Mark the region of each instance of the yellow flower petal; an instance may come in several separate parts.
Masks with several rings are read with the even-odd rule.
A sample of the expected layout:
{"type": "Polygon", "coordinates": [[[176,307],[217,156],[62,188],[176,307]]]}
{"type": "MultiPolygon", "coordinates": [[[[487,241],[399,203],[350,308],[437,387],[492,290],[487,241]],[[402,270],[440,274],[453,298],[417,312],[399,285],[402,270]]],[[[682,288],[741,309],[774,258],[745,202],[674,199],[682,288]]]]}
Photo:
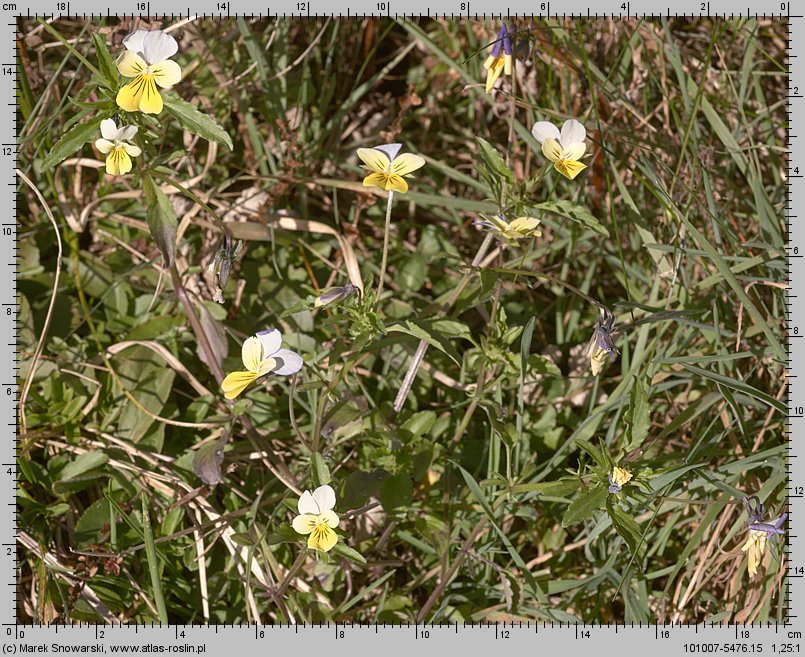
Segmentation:
{"type": "Polygon", "coordinates": [[[510,228],[520,233],[528,234],[535,230],[540,223],[539,219],[531,217],[518,217],[512,221],[509,225],[510,228]]]}
{"type": "Polygon", "coordinates": [[[547,138],[542,143],[542,151],[546,158],[553,162],[558,161],[561,157],[562,153],[562,149],[558,141],[552,138],[547,138]]]}
{"type": "Polygon", "coordinates": [[[330,550],[337,543],[338,537],[336,533],[325,523],[319,523],[311,533],[307,544],[309,548],[320,550],[326,552],[330,550]]]}
{"type": "Polygon", "coordinates": [[[613,483],[621,488],[633,478],[632,473],[624,469],[618,467],[614,467],[611,475],[613,483]]]}
{"type": "Polygon", "coordinates": [[[750,576],[756,575],[764,553],[766,545],[767,535],[765,532],[757,530],[750,530],[746,543],[742,546],[742,551],[747,552],[748,568],[748,572],[750,576]]]}
{"type": "Polygon", "coordinates": [[[391,174],[387,176],[385,189],[388,191],[391,190],[400,193],[404,193],[408,191],[408,185],[404,178],[398,175],[391,174]]]}
{"type": "Polygon", "coordinates": [[[391,172],[399,176],[403,176],[409,174],[425,165],[425,160],[420,156],[408,153],[405,153],[395,158],[391,163],[391,172]]]}
{"type": "Polygon", "coordinates": [[[242,348],[242,361],[246,370],[257,376],[261,362],[263,361],[263,348],[260,340],[256,337],[252,336],[244,341],[242,348]]]}
{"type": "Polygon", "coordinates": [[[147,63],[135,52],[127,50],[122,52],[117,61],[118,70],[124,77],[138,77],[147,67],[147,63]]]}
{"type": "Polygon", "coordinates": [[[126,111],[133,112],[138,111],[141,97],[143,92],[143,82],[142,75],[130,83],[122,87],[118,92],[116,99],[117,105],[126,111]]]}
{"type": "Polygon", "coordinates": [[[221,385],[224,395],[226,399],[233,399],[240,395],[247,387],[257,379],[257,375],[252,372],[234,372],[227,375],[221,385]]]}
{"type": "Polygon", "coordinates": [[[608,355],[605,349],[599,347],[590,357],[591,365],[591,369],[593,376],[597,376],[603,368],[607,360],[608,355]]]}
{"type": "Polygon", "coordinates": [[[147,114],[159,114],[163,108],[163,102],[160,94],[157,88],[153,75],[144,75],[140,77],[145,78],[144,87],[139,106],[140,111],[147,114]]]}
{"type": "Polygon", "coordinates": [[[486,92],[490,93],[499,77],[503,73],[505,65],[502,57],[496,57],[488,69],[486,81],[486,92]]]}
{"type": "MultiPolygon", "coordinates": [[[[377,173],[382,173],[387,172],[390,162],[386,154],[379,150],[371,148],[360,148],[356,150],[359,157],[368,168],[377,173]]],[[[364,180],[364,186],[366,186],[366,180],[364,180]]]]}
{"type": "Polygon", "coordinates": [[[560,160],[554,163],[554,168],[568,179],[573,180],[583,169],[587,168],[586,165],[580,162],[572,160],[560,160]]]}
{"type": "Polygon", "coordinates": [[[181,81],[182,72],[180,67],[177,63],[170,60],[166,60],[151,67],[151,71],[154,77],[155,82],[162,88],[169,88],[181,81]]]}
{"type": "Polygon", "coordinates": [[[373,173],[363,179],[363,186],[368,187],[375,187],[384,191],[388,191],[388,186],[389,174],[385,173],[373,173]]]}
{"type": "Polygon", "coordinates": [[[109,175],[122,175],[131,171],[132,165],[131,160],[124,147],[120,146],[117,146],[109,153],[106,159],[106,170],[109,175]]]}
{"type": "Polygon", "coordinates": [[[292,522],[293,529],[298,533],[304,535],[308,535],[314,531],[318,522],[318,516],[311,514],[303,514],[295,517],[292,522]]]}

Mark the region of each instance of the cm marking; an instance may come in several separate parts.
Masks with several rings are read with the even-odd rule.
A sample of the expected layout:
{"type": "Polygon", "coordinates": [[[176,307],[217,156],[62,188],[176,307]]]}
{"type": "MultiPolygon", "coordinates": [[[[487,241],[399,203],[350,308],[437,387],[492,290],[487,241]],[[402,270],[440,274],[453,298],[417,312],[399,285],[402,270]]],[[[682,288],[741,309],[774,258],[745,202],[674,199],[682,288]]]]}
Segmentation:
{"type": "Polygon", "coordinates": [[[789,631],[786,636],[790,639],[798,639],[802,638],[802,633],[797,631],[789,631]]]}

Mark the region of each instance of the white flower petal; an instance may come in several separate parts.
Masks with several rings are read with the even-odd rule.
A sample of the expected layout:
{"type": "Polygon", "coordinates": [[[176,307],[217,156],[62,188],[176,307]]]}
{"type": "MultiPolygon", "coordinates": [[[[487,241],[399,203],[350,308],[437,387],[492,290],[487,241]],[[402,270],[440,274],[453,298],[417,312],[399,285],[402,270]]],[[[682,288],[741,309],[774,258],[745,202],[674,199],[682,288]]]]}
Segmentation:
{"type": "Polygon", "coordinates": [[[273,354],[272,358],[277,362],[277,365],[271,369],[274,374],[285,376],[289,376],[300,371],[304,363],[300,355],[292,351],[285,349],[279,349],[273,354]]]}
{"type": "Polygon", "coordinates": [[[321,514],[334,508],[336,502],[335,491],[330,485],[324,485],[317,488],[313,493],[313,498],[320,509],[319,513],[321,514]]]}
{"type": "Polygon", "coordinates": [[[154,65],[164,61],[176,54],[178,50],[178,44],[172,36],[160,30],[153,30],[146,35],[143,42],[143,52],[144,58],[149,65],[154,65]]]}
{"type": "Polygon", "coordinates": [[[537,141],[541,144],[547,139],[553,139],[559,142],[560,138],[560,133],[557,127],[551,123],[546,121],[542,121],[535,123],[532,129],[532,134],[537,141]]]}
{"type": "Polygon", "coordinates": [[[282,343],[282,336],[279,330],[275,329],[270,329],[255,333],[257,338],[263,346],[263,359],[273,356],[280,348],[282,343]]]}
{"type": "Polygon", "coordinates": [[[123,43],[127,50],[137,53],[142,53],[144,48],[143,44],[145,37],[149,34],[149,30],[137,30],[124,38],[123,43]]]}
{"type": "Polygon", "coordinates": [[[101,138],[95,141],[95,146],[101,153],[106,154],[110,153],[114,148],[114,143],[106,139],[101,138]]]}
{"type": "Polygon", "coordinates": [[[124,149],[129,156],[134,157],[141,155],[141,150],[138,146],[130,144],[124,144],[124,149]]]}
{"type": "Polygon", "coordinates": [[[402,143],[394,143],[372,147],[383,152],[387,155],[390,161],[394,160],[402,146],[402,143]]]}
{"type": "Polygon", "coordinates": [[[129,141],[135,136],[138,131],[138,127],[133,125],[121,127],[117,132],[117,139],[121,141],[129,141]]]}
{"type": "Polygon", "coordinates": [[[117,125],[113,119],[109,118],[101,121],[100,128],[101,133],[103,137],[108,140],[113,141],[117,139],[117,135],[118,131],[117,125]]]}
{"type": "Polygon", "coordinates": [[[300,497],[298,503],[298,510],[301,515],[309,514],[316,515],[320,514],[319,506],[318,505],[310,491],[304,491],[300,497]]]}
{"type": "Polygon", "coordinates": [[[575,119],[571,119],[564,122],[561,132],[560,142],[563,148],[567,148],[569,145],[580,142],[584,142],[586,138],[586,131],[583,125],[575,119]]]}

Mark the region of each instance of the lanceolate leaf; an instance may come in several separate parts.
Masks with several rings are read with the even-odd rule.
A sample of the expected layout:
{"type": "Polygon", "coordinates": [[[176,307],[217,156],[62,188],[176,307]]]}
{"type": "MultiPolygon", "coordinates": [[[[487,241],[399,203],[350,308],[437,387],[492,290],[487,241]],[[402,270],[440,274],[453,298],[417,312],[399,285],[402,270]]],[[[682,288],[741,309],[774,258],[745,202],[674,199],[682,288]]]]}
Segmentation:
{"type": "Polygon", "coordinates": [[[150,176],[144,176],[143,181],[147,205],[147,212],[146,216],[150,231],[165,260],[166,266],[171,266],[175,258],[177,226],[177,219],[173,207],[168,198],[154,182],[150,176]]]}
{"type": "Polygon", "coordinates": [[[100,124],[104,117],[97,116],[89,120],[74,127],[67,132],[60,138],[37,168],[40,173],[52,168],[59,164],[65,159],[75,153],[85,144],[90,141],[100,137],[100,124]]]}
{"type": "Polygon", "coordinates": [[[167,95],[163,95],[164,110],[175,119],[185,129],[209,141],[213,141],[223,144],[233,151],[233,144],[230,135],[208,115],[201,112],[192,104],[180,99],[167,95]]]}

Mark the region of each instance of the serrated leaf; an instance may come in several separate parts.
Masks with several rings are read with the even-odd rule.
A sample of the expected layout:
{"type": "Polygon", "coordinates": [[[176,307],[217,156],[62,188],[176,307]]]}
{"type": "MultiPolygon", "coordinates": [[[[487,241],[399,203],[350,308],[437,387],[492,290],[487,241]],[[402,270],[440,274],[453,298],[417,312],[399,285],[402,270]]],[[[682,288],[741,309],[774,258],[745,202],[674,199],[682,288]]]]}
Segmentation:
{"type": "Polygon", "coordinates": [[[565,200],[543,202],[532,207],[538,210],[542,210],[560,215],[597,233],[607,238],[610,236],[608,231],[592,214],[587,208],[565,200]]]}
{"type": "Polygon", "coordinates": [[[229,149],[233,150],[232,140],[228,133],[210,116],[201,112],[192,104],[174,96],[163,95],[163,109],[171,116],[186,130],[205,139],[226,145],[229,149]]]}
{"type": "Polygon", "coordinates": [[[625,414],[624,418],[627,425],[627,440],[624,446],[625,451],[630,451],[640,446],[649,434],[650,424],[650,408],[647,390],[643,382],[636,378],[631,391],[629,407],[625,414]]]}
{"type": "Polygon", "coordinates": [[[109,90],[116,90],[119,82],[119,75],[115,61],[107,47],[103,36],[96,32],[93,32],[92,37],[99,63],[99,68],[101,75],[102,81],[109,90]]]}
{"type": "Polygon", "coordinates": [[[482,138],[476,136],[476,140],[480,148],[480,154],[490,171],[505,179],[510,184],[514,183],[513,174],[506,165],[504,159],[492,145],[482,138]]]}
{"type": "Polygon", "coordinates": [[[608,495],[608,487],[604,484],[600,484],[584,491],[570,504],[562,519],[562,526],[566,527],[570,525],[578,523],[591,518],[594,512],[605,507],[608,495]]]}
{"type": "Polygon", "coordinates": [[[168,198],[147,174],[143,179],[144,190],[147,204],[147,210],[146,217],[150,232],[164,258],[166,266],[171,267],[175,260],[177,228],[178,224],[174,209],[168,198]]]}
{"type": "Polygon", "coordinates": [[[70,156],[74,154],[85,144],[95,138],[100,137],[100,124],[104,117],[100,116],[96,116],[88,121],[75,126],[64,134],[62,136],[53,147],[50,152],[38,166],[37,171],[41,173],[54,167],[70,156]]]}
{"type": "Polygon", "coordinates": [[[95,469],[83,473],[77,476],[59,481],[53,483],[52,490],[55,495],[65,495],[81,491],[93,484],[100,478],[108,478],[110,475],[108,471],[101,469],[95,469]]]}
{"type": "Polygon", "coordinates": [[[331,552],[337,555],[359,564],[367,564],[366,560],[360,553],[339,541],[331,550],[331,552]]]}

